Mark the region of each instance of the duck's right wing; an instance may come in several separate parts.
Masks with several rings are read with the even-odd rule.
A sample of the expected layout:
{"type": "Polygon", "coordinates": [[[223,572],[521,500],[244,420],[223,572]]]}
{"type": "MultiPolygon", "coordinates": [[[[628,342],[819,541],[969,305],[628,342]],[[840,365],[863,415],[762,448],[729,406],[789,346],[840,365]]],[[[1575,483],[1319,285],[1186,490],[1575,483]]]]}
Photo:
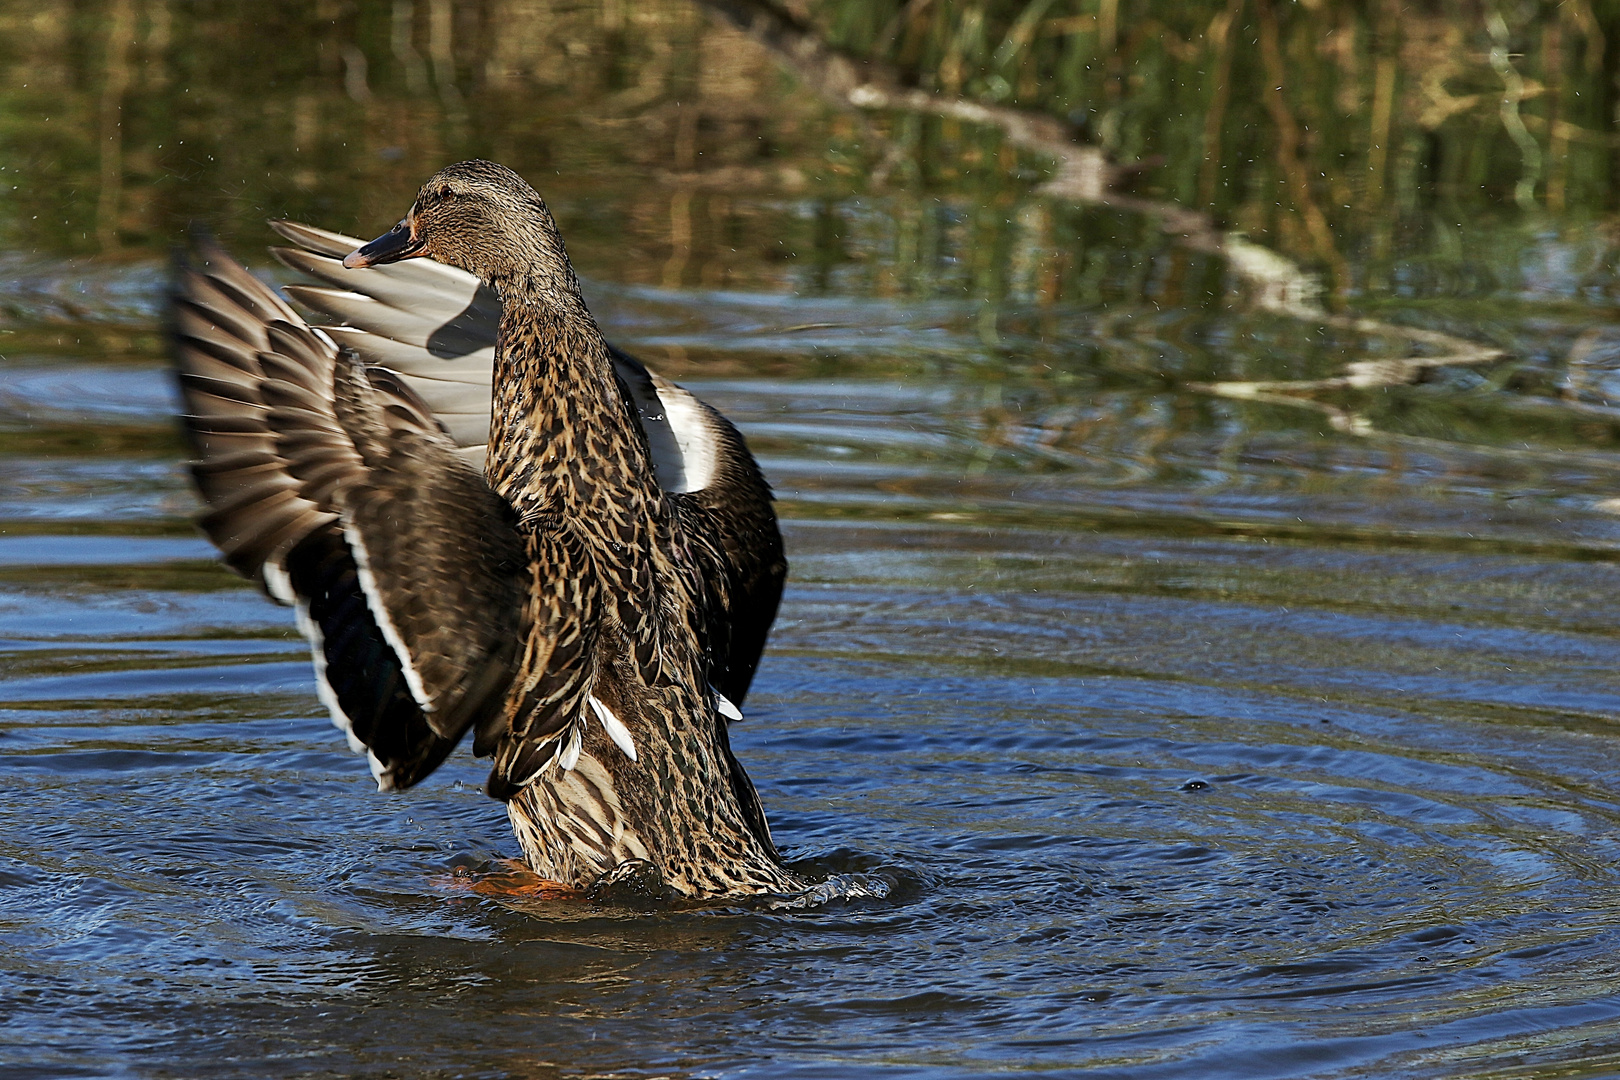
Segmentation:
{"type": "Polygon", "coordinates": [[[200,522],[232,567],[299,611],[299,626],[310,640],[322,699],[357,749],[366,749],[381,788],[409,787],[433,771],[470,726],[500,728],[529,590],[529,553],[509,507],[463,457],[424,402],[392,373],[357,365],[323,332],[311,328],[270,290],[215,245],[199,244],[200,265],[180,268],[171,302],[176,367],[186,408],[185,425],[196,452],[193,475],[209,510],[200,522]]]}

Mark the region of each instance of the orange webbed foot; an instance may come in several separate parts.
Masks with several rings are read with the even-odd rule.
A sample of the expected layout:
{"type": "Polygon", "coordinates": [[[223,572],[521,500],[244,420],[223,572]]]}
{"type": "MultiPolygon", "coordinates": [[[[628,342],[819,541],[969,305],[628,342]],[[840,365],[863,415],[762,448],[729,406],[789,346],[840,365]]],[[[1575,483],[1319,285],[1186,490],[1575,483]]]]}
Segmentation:
{"type": "Polygon", "coordinates": [[[504,900],[575,900],[587,898],[585,891],[536,875],[520,860],[505,859],[497,861],[500,868],[481,873],[474,873],[459,869],[452,877],[453,886],[483,896],[504,900]]]}

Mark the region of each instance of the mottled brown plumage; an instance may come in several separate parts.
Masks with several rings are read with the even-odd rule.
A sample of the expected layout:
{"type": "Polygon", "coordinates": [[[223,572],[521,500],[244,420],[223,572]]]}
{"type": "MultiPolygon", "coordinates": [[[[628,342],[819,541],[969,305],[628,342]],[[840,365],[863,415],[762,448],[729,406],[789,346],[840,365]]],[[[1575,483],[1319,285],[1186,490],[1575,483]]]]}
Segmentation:
{"type": "MultiPolygon", "coordinates": [[[[609,347],[584,303],[555,226],[541,198],[509,169],[476,160],[449,167],[430,179],[397,229],[347,255],[346,267],[381,266],[417,256],[469,272],[488,288],[426,315],[403,314],[383,336],[365,328],[314,330],[220,251],[203,248],[204,267],[182,273],[175,303],[176,354],[209,515],[203,524],[234,566],[299,608],[332,714],[368,752],[383,787],[406,787],[428,774],[472,727],[475,753],[493,756],[489,792],[505,801],[528,863],[541,876],[579,887],[640,867],[654,869],[669,889],[694,897],[797,890],[805,885],[781,865],[752,784],[730,750],[723,711],[746,693],[780,590],[784,566],[769,492],[735,430],[710,409],[609,347]],[[500,299],[490,372],[493,387],[482,476],[467,463],[480,449],[461,429],[443,427],[426,398],[444,392],[419,365],[420,355],[473,357],[493,313],[487,290],[500,299]],[[398,372],[362,366],[337,343],[401,358],[398,372]]],[[[371,296],[306,289],[299,300],[368,317],[431,280],[395,273],[371,296]]],[[[282,226],[300,246],[282,258],[334,281],[329,235],[282,226]]],[[[466,432],[477,426],[476,378],[453,399],[466,432]]]]}

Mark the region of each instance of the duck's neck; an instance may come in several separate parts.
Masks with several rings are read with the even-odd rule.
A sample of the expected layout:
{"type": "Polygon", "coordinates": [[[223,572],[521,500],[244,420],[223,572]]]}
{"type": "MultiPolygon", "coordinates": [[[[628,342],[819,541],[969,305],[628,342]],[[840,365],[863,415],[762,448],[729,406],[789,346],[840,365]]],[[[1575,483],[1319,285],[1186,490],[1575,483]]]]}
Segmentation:
{"type": "Polygon", "coordinates": [[[511,503],[522,521],[532,522],[552,514],[589,515],[617,506],[615,515],[657,499],[644,438],[617,385],[608,348],[591,314],[577,294],[540,293],[506,282],[495,354],[492,419],[486,474],[493,488],[511,503]]]}

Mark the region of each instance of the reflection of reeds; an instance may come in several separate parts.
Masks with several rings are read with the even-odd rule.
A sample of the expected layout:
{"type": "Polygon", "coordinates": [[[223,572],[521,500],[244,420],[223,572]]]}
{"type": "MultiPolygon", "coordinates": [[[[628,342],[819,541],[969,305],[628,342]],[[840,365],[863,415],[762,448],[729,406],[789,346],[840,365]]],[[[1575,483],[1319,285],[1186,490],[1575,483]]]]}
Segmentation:
{"type": "Polygon", "coordinates": [[[1503,200],[1600,211],[1610,205],[1615,173],[1602,103],[1612,98],[1604,57],[1609,45],[1588,0],[1506,7],[1474,2],[1432,12],[1374,4],[1275,4],[1267,0],[1146,0],[1122,17],[1115,0],[818,0],[812,10],[833,43],[858,55],[875,55],[897,65],[922,89],[1046,112],[1072,120],[1120,162],[1164,160],[1146,171],[1145,183],[1173,202],[1212,208],[1220,219],[1329,270],[1339,291],[1356,288],[1358,272],[1348,264],[1367,240],[1386,250],[1389,230],[1378,221],[1418,213],[1438,198],[1503,200]]]}
{"type": "MultiPolygon", "coordinates": [[[[1317,304],[1314,279],[1291,261],[1240,236],[1222,232],[1208,215],[1165,200],[1139,198],[1117,190],[1131,172],[1105,160],[1095,147],[1078,147],[1038,112],[970,101],[954,94],[905,87],[902,75],[885,63],[867,59],[856,80],[845,57],[826,46],[813,27],[766,0],[704,0],[720,14],[773,50],[809,85],[839,107],[903,111],[974,123],[999,132],[1007,143],[1050,159],[1056,175],[1039,190],[1081,204],[1135,212],[1156,220],[1159,228],[1188,248],[1223,256],[1230,271],[1249,286],[1252,300],[1259,308],[1314,324],[1407,341],[1414,347],[1439,349],[1441,354],[1352,362],[1341,375],[1315,380],[1187,382],[1188,388],[1223,397],[1311,409],[1324,415],[1335,429],[1354,434],[1371,434],[1376,429],[1365,416],[1316,399],[1322,392],[1395,386],[1418,381],[1428,370],[1493,361],[1503,352],[1438,331],[1408,328],[1368,318],[1330,313],[1317,304]]],[[[1277,83],[1263,98],[1276,130],[1276,157],[1294,204],[1321,258],[1346,282],[1345,268],[1300,158],[1306,130],[1282,96],[1285,74],[1275,14],[1268,0],[1254,0],[1259,20],[1259,43],[1266,83],[1277,83]]],[[[989,347],[997,344],[995,304],[984,304],[980,338],[989,347]]],[[[983,278],[974,283],[987,299],[1002,292],[983,278]]],[[[1523,95],[1521,84],[1511,103],[1515,111],[1523,95]]],[[[1021,34],[1016,23],[1009,41],[1021,34]]]]}
{"type": "Polygon", "coordinates": [[[118,219],[120,210],[123,175],[123,134],[122,127],[123,99],[131,78],[128,55],[134,20],[131,0],[113,0],[105,40],[105,64],[100,106],[100,180],[96,214],[96,235],[102,251],[112,251],[118,247],[118,219]]]}
{"type": "Polygon", "coordinates": [[[0,234],[8,247],[74,253],[118,247],[162,249],[192,218],[260,231],[254,220],[270,213],[296,214],[356,229],[395,213],[423,175],[450,156],[484,154],[593,187],[645,184],[647,178],[693,171],[694,160],[732,186],[792,186],[791,176],[813,175],[823,135],[768,61],[682,0],[598,6],[542,0],[366,0],[344,5],[197,6],[133,0],[92,0],[80,5],[18,0],[0,6],[0,170],[29,180],[0,201],[0,234]],[[670,160],[681,101],[694,131],[682,160],[670,160]]]}
{"type": "MultiPolygon", "coordinates": [[[[1426,207],[1470,215],[1512,196],[1524,177],[1524,152],[1506,130],[1483,8],[1440,17],[1377,2],[1366,9],[1247,0],[1117,5],[1086,0],[827,0],[797,5],[828,66],[811,72],[892,110],[863,118],[828,111],[740,36],[681,0],[362,0],[329,8],[171,5],[148,0],[11,0],[0,14],[0,178],[30,181],[0,201],[4,246],[59,254],[117,247],[158,252],[190,217],[222,224],[245,252],[259,249],[266,214],[291,214],[358,231],[392,222],[427,170],[453,153],[494,155],[527,171],[554,202],[584,272],[635,285],[957,300],[946,316],[986,363],[933,359],[926,331],[866,353],[834,342],[814,362],[871,377],[953,364],[952,377],[985,381],[980,469],[1011,453],[1053,469],[1078,468],[1110,429],[1084,412],[1098,379],[1138,379],[1127,398],[1173,386],[1151,407],[1243,414],[1232,441],[1287,423],[1360,434],[1418,426],[1398,408],[1450,374],[1462,379],[1500,354],[1324,310],[1311,268],[1326,268],[1353,309],[1388,266],[1422,248],[1426,207]],[[1200,352],[1197,332],[1162,343],[1141,326],[1147,307],[1220,309],[1241,291],[1264,313],[1234,324],[1264,335],[1285,322],[1287,340],[1200,352]],[[1045,415],[1000,387],[1024,377],[1058,403],[1045,415]],[[875,86],[873,54],[898,76],[875,86]],[[1415,339],[1427,358],[1398,354],[1415,339]]],[[[1528,16],[1504,9],[1518,118],[1544,154],[1538,197],[1573,211],[1602,211],[1610,197],[1617,140],[1605,121],[1607,41],[1584,0],[1528,16]]],[[[1517,447],[1535,423],[1550,446],[1611,445],[1613,413],[1597,405],[1493,394],[1490,403],[1443,417],[1463,437],[1517,447]],[[1580,410],[1601,435],[1567,428],[1580,410]]],[[[674,372],[809,371],[799,353],[727,359],[673,337],[650,354],[674,372]]],[[[1144,433],[1122,459],[1149,461],[1178,421],[1144,410],[1118,423],[1144,433]]],[[[4,297],[0,318],[22,322],[42,309],[4,297]]],[[[1481,273],[1510,273],[1512,258],[1494,251],[1481,273]]],[[[789,319],[782,336],[836,325],[789,319]]],[[[1440,275],[1482,259],[1460,248],[1440,275]]],[[[884,306],[880,323],[915,305],[884,306]]]]}
{"type": "Polygon", "coordinates": [[[1205,114],[1201,145],[1202,159],[1199,175],[1197,206],[1204,208],[1213,208],[1221,167],[1221,136],[1230,94],[1234,23],[1242,8],[1243,0],[1228,0],[1226,7],[1216,13],[1209,23],[1207,37],[1213,60],[1209,104],[1205,114]]]}
{"type": "MultiPolygon", "coordinates": [[[[30,168],[33,186],[0,203],[0,226],[15,247],[58,250],[161,245],[190,217],[250,224],[263,213],[290,213],[363,229],[394,213],[426,170],[453,154],[488,153],[538,172],[550,191],[618,186],[644,231],[619,237],[603,224],[631,280],[727,281],[716,259],[731,249],[704,193],[843,198],[882,179],[887,199],[1006,204],[1029,189],[1035,144],[1066,146],[1045,191],[1086,201],[1109,191],[1116,209],[1180,206],[1191,216],[1166,222],[1201,253],[1220,248],[1244,280],[1265,278],[1264,307],[1312,308],[1307,280],[1276,283],[1264,247],[1329,274],[1330,291],[1351,296],[1382,280],[1443,195],[1467,213],[1521,189],[1527,136],[1543,155],[1537,197],[1575,212],[1608,207],[1618,145],[1605,120],[1610,46],[1587,0],[1501,10],[1522,142],[1505,129],[1486,7],[1433,12],[1250,0],[1145,1],[1128,7],[1088,0],[795,0],[835,77],[849,90],[869,83],[868,55],[900,74],[870,100],[932,115],[887,115],[871,125],[828,119],[757,52],[683,0],[586,4],[545,0],[362,0],[333,8],[288,5],[259,10],[94,0],[72,8],[44,0],[16,0],[0,9],[0,164],[30,168]],[[670,187],[693,192],[690,230],[671,230],[670,187]],[[1215,242],[1224,227],[1242,228],[1259,247],[1215,242]],[[677,234],[689,235],[690,257],[677,260],[677,234]],[[947,84],[963,96],[938,105],[947,84]]],[[[1004,213],[958,270],[885,258],[872,265],[885,290],[1008,289],[1002,259],[1069,268],[1037,291],[1050,302],[1082,294],[1086,252],[1066,233],[1037,253],[1004,213]]],[[[835,264],[881,234],[815,256],[835,264]]],[[[761,211],[747,199],[727,200],[731,220],[761,211]]],[[[893,258],[938,237],[901,235],[893,258]]],[[[819,244],[812,231],[782,246],[803,253],[819,244]]],[[[909,229],[930,217],[898,211],[909,229]]]]}
{"type": "Polygon", "coordinates": [[[1302,217],[1316,257],[1334,268],[1336,280],[1344,283],[1343,260],[1335,247],[1328,222],[1319,205],[1303,159],[1303,133],[1283,92],[1286,85],[1287,75],[1280,50],[1277,18],[1269,0],[1254,0],[1258,15],[1260,48],[1267,83],[1276,83],[1263,96],[1274,127],[1275,151],[1279,166],[1287,181],[1294,211],[1302,217]]]}

